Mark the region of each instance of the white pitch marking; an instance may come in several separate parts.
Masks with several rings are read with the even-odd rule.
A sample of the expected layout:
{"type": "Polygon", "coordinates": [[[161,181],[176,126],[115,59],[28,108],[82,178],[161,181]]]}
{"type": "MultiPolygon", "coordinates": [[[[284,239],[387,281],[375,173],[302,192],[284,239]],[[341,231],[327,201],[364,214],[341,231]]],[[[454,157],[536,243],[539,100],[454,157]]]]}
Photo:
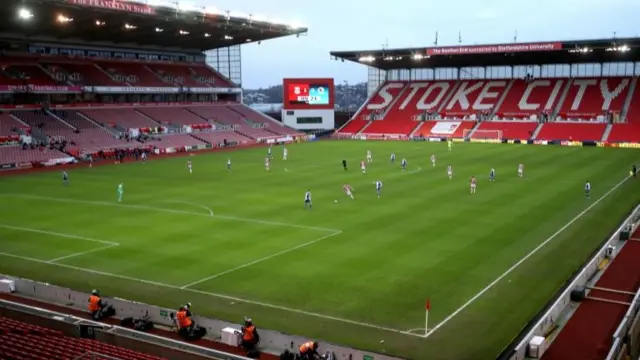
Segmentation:
{"type": "Polygon", "coordinates": [[[48,265],[61,267],[78,271],[109,277],[132,281],[165,288],[215,297],[231,301],[244,303],[257,306],[274,309],[286,312],[295,313],[303,315],[369,328],[416,337],[424,338],[424,336],[410,333],[401,330],[347,319],[282,306],[221,294],[188,288],[182,289],[178,286],[147,280],[116,274],[58,263],[53,263],[38,259],[15,255],[13,254],[0,252],[0,256],[4,256],[48,265]]]}
{"type": "Polygon", "coordinates": [[[81,252],[79,252],[49,260],[46,262],[55,262],[63,260],[74,257],[80,256],[114,247],[121,245],[116,242],[102,240],[86,237],[69,234],[50,231],[36,229],[23,227],[0,224],[0,228],[4,228],[8,229],[21,231],[26,232],[30,232],[49,235],[91,242],[105,244],[107,245],[93,249],[81,252]]]}
{"type": "Polygon", "coordinates": [[[423,336],[424,338],[428,337],[455,317],[488,291],[532,256],[534,255],[568,228],[586,214],[598,204],[625,183],[630,177],[629,175],[617,184],[568,222],[561,228],[532,250],[493,281],[487,286],[448,316],[441,322],[431,329],[427,334],[423,336]]]}
{"type": "Polygon", "coordinates": [[[171,213],[211,217],[234,221],[255,223],[274,226],[278,226],[305,229],[335,233],[337,232],[341,232],[342,230],[302,225],[255,219],[221,215],[211,215],[200,212],[197,212],[163,208],[151,206],[141,205],[125,204],[113,202],[79,200],[75,199],[48,197],[23,194],[18,194],[0,193],[1,196],[57,202],[62,202],[82,204],[101,206],[120,207],[125,208],[149,210],[171,213]]]}
{"type": "Polygon", "coordinates": [[[343,232],[337,232],[332,234],[326,235],[311,241],[309,241],[282,251],[266,256],[242,265],[236,267],[210,276],[190,283],[185,285],[180,288],[185,289],[210,280],[217,278],[242,269],[251,266],[271,259],[294,251],[311,245],[331,237],[341,234],[343,232]]]}
{"type": "Polygon", "coordinates": [[[182,201],[172,201],[166,200],[168,201],[163,201],[169,203],[174,203],[190,205],[201,208],[208,211],[210,215],[210,216],[214,216],[213,210],[208,207],[200,204],[190,202],[182,201]]]}
{"type": "Polygon", "coordinates": [[[71,258],[87,255],[88,254],[97,252],[112,248],[119,246],[119,244],[115,244],[113,245],[109,245],[82,252],[74,253],[69,255],[56,258],[48,261],[50,263],[54,263],[71,258]]]}

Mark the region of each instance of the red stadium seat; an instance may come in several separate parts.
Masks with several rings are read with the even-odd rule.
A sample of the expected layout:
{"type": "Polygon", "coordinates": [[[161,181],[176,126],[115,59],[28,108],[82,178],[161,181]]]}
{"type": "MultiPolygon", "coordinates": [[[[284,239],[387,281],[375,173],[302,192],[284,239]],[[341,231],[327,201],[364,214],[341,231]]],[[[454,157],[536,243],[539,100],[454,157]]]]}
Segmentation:
{"type": "Polygon", "coordinates": [[[543,125],[536,139],[537,140],[550,140],[579,141],[601,141],[603,135],[607,125],[603,123],[575,122],[550,122],[543,125]]]}
{"type": "Polygon", "coordinates": [[[7,329],[11,332],[0,332],[0,359],[58,360],[72,359],[91,352],[108,357],[126,360],[163,360],[162,358],[111,345],[94,340],[69,337],[60,332],[6,318],[0,316],[0,329],[7,329]]]}

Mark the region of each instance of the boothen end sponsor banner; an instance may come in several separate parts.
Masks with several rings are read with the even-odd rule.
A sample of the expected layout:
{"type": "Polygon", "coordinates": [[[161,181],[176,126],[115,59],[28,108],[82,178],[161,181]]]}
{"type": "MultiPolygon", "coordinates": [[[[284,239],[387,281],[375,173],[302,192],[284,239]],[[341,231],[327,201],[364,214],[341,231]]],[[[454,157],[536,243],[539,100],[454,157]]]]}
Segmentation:
{"type": "Polygon", "coordinates": [[[142,14],[146,14],[151,15],[155,14],[155,9],[152,7],[147,5],[115,0],[67,0],[67,3],[75,5],[100,8],[119,11],[142,14]]]}
{"type": "Polygon", "coordinates": [[[547,42],[545,43],[524,43],[502,44],[488,45],[466,46],[438,47],[425,49],[428,56],[444,55],[454,55],[477,54],[505,53],[522,52],[555,51],[562,50],[562,42],[547,42]]]}

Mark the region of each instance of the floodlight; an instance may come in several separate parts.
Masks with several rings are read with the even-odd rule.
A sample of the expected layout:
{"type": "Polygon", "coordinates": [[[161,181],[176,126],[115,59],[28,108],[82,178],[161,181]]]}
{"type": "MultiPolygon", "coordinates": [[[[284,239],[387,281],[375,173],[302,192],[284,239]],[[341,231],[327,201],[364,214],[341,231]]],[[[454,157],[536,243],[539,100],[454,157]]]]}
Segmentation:
{"type": "Polygon", "coordinates": [[[224,37],[225,40],[233,40],[233,37],[226,35],[224,37]]]}
{"type": "Polygon", "coordinates": [[[204,34],[204,35],[206,38],[211,37],[211,34],[207,33],[204,34]]]}
{"type": "Polygon", "coordinates": [[[18,12],[18,16],[20,19],[27,20],[32,18],[33,17],[33,13],[27,9],[25,8],[20,8],[18,12]]]}
{"type": "Polygon", "coordinates": [[[180,11],[195,11],[199,9],[193,4],[189,2],[185,2],[181,1],[177,3],[177,9],[180,11]]]}
{"type": "Polygon", "coordinates": [[[182,35],[189,35],[189,32],[184,30],[179,30],[179,34],[182,35]]]}
{"type": "Polygon", "coordinates": [[[205,8],[204,12],[209,14],[216,15],[224,15],[224,12],[215,7],[211,6],[205,8]]]}
{"type": "Polygon", "coordinates": [[[244,13],[235,11],[231,11],[229,14],[230,17],[239,18],[249,18],[249,15],[244,13]]]}
{"type": "Polygon", "coordinates": [[[129,30],[136,29],[137,27],[137,26],[126,23],[125,26],[124,24],[125,29],[129,30]]]}
{"type": "Polygon", "coordinates": [[[359,57],[358,61],[363,62],[371,62],[375,61],[375,58],[372,56],[363,56],[359,57]]]}
{"type": "Polygon", "coordinates": [[[267,20],[266,16],[259,14],[252,15],[252,21],[264,22],[268,22],[268,18],[267,20]]]}
{"type": "Polygon", "coordinates": [[[412,58],[417,61],[421,60],[425,57],[421,54],[417,53],[415,54],[414,54],[412,58]]]}
{"type": "Polygon", "coordinates": [[[245,40],[247,41],[245,42],[250,42],[253,40],[249,38],[245,40]]]}
{"type": "Polygon", "coordinates": [[[95,22],[96,26],[104,26],[105,24],[105,22],[104,21],[96,20],[95,22]]]}
{"type": "Polygon", "coordinates": [[[60,23],[66,23],[74,21],[72,20],[74,19],[64,16],[66,15],[59,14],[57,17],[57,21],[60,23]]]}
{"type": "Polygon", "coordinates": [[[163,29],[156,27],[155,30],[157,32],[163,32],[163,29]]]}

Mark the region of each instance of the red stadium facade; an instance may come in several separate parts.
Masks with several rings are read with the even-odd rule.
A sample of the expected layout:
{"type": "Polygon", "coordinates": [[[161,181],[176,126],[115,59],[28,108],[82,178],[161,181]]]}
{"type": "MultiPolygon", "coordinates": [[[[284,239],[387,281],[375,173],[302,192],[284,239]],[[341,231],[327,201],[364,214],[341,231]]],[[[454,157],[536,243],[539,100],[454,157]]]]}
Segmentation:
{"type": "Polygon", "coordinates": [[[354,61],[370,66],[370,97],[350,121],[337,132],[338,136],[439,139],[449,137],[473,141],[497,141],[577,143],[624,146],[640,143],[640,90],[636,89],[640,70],[640,40],[634,38],[585,41],[461,46],[374,51],[332,52],[334,58],[354,61]]]}

